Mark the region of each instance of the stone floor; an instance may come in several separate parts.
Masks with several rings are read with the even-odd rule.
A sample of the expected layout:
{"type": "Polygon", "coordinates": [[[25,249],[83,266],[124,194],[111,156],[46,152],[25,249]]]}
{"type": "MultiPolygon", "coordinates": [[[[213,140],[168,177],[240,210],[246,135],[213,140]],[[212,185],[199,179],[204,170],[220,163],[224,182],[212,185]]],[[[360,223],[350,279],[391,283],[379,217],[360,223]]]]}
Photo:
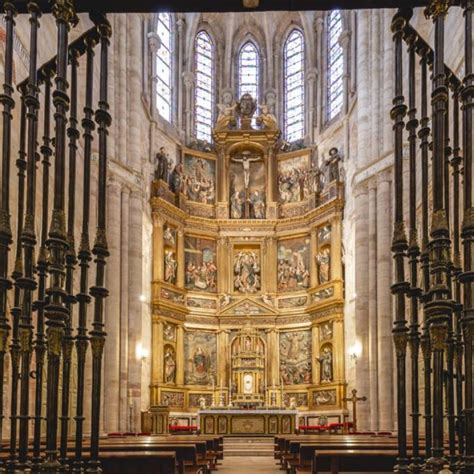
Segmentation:
{"type": "Polygon", "coordinates": [[[230,456],[224,459],[223,464],[218,467],[218,474],[272,474],[281,473],[273,458],[268,456],[230,456]]]}

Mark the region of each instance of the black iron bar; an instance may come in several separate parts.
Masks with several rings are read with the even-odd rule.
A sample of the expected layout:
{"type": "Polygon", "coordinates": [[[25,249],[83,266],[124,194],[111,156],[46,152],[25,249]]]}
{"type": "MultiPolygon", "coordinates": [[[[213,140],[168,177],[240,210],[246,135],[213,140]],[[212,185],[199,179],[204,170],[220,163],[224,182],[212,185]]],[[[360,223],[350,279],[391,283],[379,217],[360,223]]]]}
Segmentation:
{"type": "Polygon", "coordinates": [[[101,473],[99,457],[99,443],[101,392],[101,380],[103,349],[106,335],[104,328],[104,300],[108,295],[108,290],[104,287],[106,258],[109,254],[106,235],[106,188],[107,166],[107,129],[111,123],[111,117],[108,111],[109,107],[107,95],[108,73],[108,50],[111,27],[105,16],[91,14],[91,18],[97,26],[100,37],[100,74],[99,107],[96,111],[95,118],[98,128],[99,162],[98,193],[98,220],[96,237],[93,249],[96,265],[96,278],[95,285],[91,287],[90,292],[94,300],[94,311],[93,328],[90,332],[90,339],[92,354],[92,379],[91,442],[90,459],[87,472],[94,473],[101,473]]]}
{"type": "Polygon", "coordinates": [[[95,38],[91,35],[87,38],[85,99],[84,116],[82,121],[84,144],[83,198],[83,208],[81,238],[78,253],[80,272],[80,291],[77,296],[78,306],[78,323],[76,339],[77,367],[77,379],[76,412],[75,453],[73,465],[73,472],[79,474],[83,472],[84,465],[83,456],[84,401],[85,369],[86,354],[88,346],[87,325],[88,304],[91,300],[89,293],[88,273],[91,256],[89,230],[90,208],[91,150],[95,125],[93,118],[94,112],[92,108],[93,93],[94,49],[97,39],[97,32],[94,28],[95,38]]]}
{"type": "Polygon", "coordinates": [[[29,78],[26,90],[25,100],[27,124],[27,165],[26,188],[26,205],[22,232],[20,237],[23,253],[23,274],[17,281],[22,293],[20,324],[19,325],[20,359],[21,368],[20,377],[19,437],[18,462],[17,469],[24,470],[29,468],[28,457],[29,430],[30,372],[33,330],[32,319],[33,292],[36,290],[37,284],[35,276],[35,256],[36,236],[35,232],[36,184],[37,138],[38,125],[37,127],[39,105],[37,81],[37,46],[40,11],[36,3],[30,2],[28,6],[30,13],[30,51],[29,78]]]}
{"type": "MultiPolygon", "coordinates": [[[[16,10],[12,2],[6,2],[4,6],[5,16],[5,27],[6,31],[5,40],[4,75],[3,92],[0,96],[0,103],[2,107],[2,158],[1,169],[2,175],[0,199],[0,380],[4,381],[5,369],[5,356],[8,349],[8,339],[11,328],[8,321],[7,310],[7,294],[12,285],[8,275],[8,259],[10,247],[12,243],[12,234],[10,216],[10,177],[11,155],[11,134],[12,114],[15,104],[13,97],[13,53],[14,31],[16,10]]],[[[4,413],[4,398],[6,386],[3,382],[0,391],[0,439],[3,439],[4,413]]],[[[3,468],[3,459],[0,465],[3,468]]]]}
{"type": "Polygon", "coordinates": [[[76,301],[74,290],[74,272],[77,261],[75,251],[74,225],[75,221],[76,167],[77,141],[79,137],[79,132],[77,128],[77,83],[78,51],[73,49],[70,52],[71,78],[71,96],[69,126],[67,132],[69,139],[69,169],[68,192],[67,233],[68,248],[66,255],[66,276],[65,287],[67,295],[66,300],[66,305],[68,312],[68,318],[66,319],[65,330],[62,347],[62,384],[61,419],[60,462],[64,468],[68,463],[68,442],[69,420],[70,387],[72,354],[74,343],[74,338],[72,334],[73,314],[73,306],[76,301]]]}
{"type": "Polygon", "coordinates": [[[67,295],[64,287],[65,271],[65,255],[68,247],[67,243],[65,213],[65,164],[67,113],[69,106],[69,98],[67,94],[68,33],[70,25],[77,21],[72,2],[68,0],[56,0],[53,4],[53,14],[56,20],[57,29],[56,86],[53,96],[53,102],[55,109],[54,197],[52,215],[47,244],[50,255],[49,269],[50,277],[50,285],[47,291],[48,302],[45,307],[48,363],[47,368],[47,415],[45,460],[42,466],[42,470],[47,473],[59,473],[60,466],[57,449],[58,411],[58,395],[60,364],[60,359],[64,333],[65,323],[68,317],[68,312],[65,304],[67,295]]]}
{"type": "Polygon", "coordinates": [[[418,306],[421,290],[418,286],[418,261],[420,254],[420,249],[418,243],[416,210],[417,206],[416,158],[417,150],[417,128],[419,124],[416,115],[416,82],[415,75],[416,35],[410,34],[405,38],[408,45],[408,120],[405,126],[408,132],[409,154],[409,239],[407,252],[410,277],[410,287],[408,294],[410,301],[410,310],[411,318],[409,330],[409,340],[411,363],[411,406],[413,455],[412,455],[411,472],[419,473],[421,466],[419,439],[419,371],[418,364],[420,344],[418,313],[418,306]]]}
{"type": "Polygon", "coordinates": [[[411,10],[398,10],[392,21],[391,29],[393,34],[395,57],[395,92],[391,117],[394,122],[394,188],[395,214],[392,244],[392,251],[395,263],[395,282],[390,289],[395,296],[395,319],[393,329],[393,336],[395,347],[397,363],[397,410],[398,432],[398,456],[395,472],[408,472],[407,434],[406,405],[406,358],[408,335],[405,298],[409,288],[409,284],[405,279],[405,256],[408,246],[405,229],[403,213],[403,142],[404,120],[407,108],[403,94],[403,69],[402,46],[403,29],[412,14],[411,10]]]}
{"type": "Polygon", "coordinates": [[[23,223],[25,197],[26,161],[26,107],[24,98],[26,91],[24,87],[21,90],[20,129],[20,137],[18,157],[16,164],[18,171],[17,229],[15,242],[16,246],[15,253],[15,265],[12,273],[12,277],[14,281],[14,299],[13,306],[11,310],[12,328],[12,334],[10,348],[12,377],[11,375],[10,416],[11,421],[10,428],[10,451],[7,463],[7,472],[14,472],[17,461],[18,408],[18,391],[20,352],[19,333],[19,327],[21,311],[20,305],[21,293],[18,279],[23,275],[23,268],[21,246],[21,238],[23,223]]]}

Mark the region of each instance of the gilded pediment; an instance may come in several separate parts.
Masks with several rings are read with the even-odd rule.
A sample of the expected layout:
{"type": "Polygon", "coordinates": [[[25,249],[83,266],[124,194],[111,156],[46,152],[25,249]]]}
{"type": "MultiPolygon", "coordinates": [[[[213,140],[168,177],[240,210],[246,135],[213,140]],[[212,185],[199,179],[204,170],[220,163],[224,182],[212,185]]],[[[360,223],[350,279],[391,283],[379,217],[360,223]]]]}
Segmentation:
{"type": "Polygon", "coordinates": [[[231,302],[225,306],[220,308],[217,315],[220,316],[234,316],[273,315],[277,315],[278,313],[273,306],[255,298],[244,298],[231,302]]]}

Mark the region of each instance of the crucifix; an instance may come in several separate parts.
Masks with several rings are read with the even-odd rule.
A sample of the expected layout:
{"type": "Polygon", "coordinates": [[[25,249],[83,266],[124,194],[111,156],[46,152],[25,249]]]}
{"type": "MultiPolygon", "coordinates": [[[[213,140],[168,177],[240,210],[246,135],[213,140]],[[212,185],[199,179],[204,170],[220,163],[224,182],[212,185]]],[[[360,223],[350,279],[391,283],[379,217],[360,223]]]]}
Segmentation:
{"type": "Polygon", "coordinates": [[[357,403],[361,401],[367,401],[367,397],[365,396],[361,397],[357,397],[357,390],[353,388],[352,392],[352,396],[350,397],[343,398],[343,401],[350,402],[352,402],[353,420],[353,431],[357,433],[357,403]]]}
{"type": "Polygon", "coordinates": [[[249,204],[250,198],[249,192],[250,176],[250,166],[251,162],[255,162],[261,159],[257,156],[252,157],[251,152],[249,151],[243,151],[240,158],[232,157],[232,161],[236,162],[241,164],[243,169],[244,186],[245,192],[245,216],[247,219],[250,215],[250,208],[249,204]]]}

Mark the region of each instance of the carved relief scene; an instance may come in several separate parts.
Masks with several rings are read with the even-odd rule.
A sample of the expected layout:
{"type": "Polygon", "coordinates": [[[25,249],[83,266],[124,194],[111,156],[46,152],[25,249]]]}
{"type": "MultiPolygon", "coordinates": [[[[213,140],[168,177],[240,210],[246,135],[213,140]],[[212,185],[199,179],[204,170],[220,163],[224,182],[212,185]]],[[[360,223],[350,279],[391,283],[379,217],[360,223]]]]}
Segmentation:
{"type": "Polygon", "coordinates": [[[290,385],[311,384],[312,370],[312,352],[311,331],[291,331],[280,333],[279,347],[280,355],[280,375],[284,385],[290,385]]]}
{"type": "Polygon", "coordinates": [[[217,272],[216,243],[214,240],[206,239],[189,235],[185,235],[185,287],[190,290],[213,292],[217,292],[217,272]]]}
{"type": "Polygon", "coordinates": [[[278,249],[278,266],[277,270],[278,284],[278,290],[284,292],[289,292],[307,289],[310,285],[310,241],[309,237],[300,237],[302,238],[290,239],[279,242],[278,249]]]}
{"type": "Polygon", "coordinates": [[[185,370],[184,375],[186,384],[193,385],[210,385],[216,381],[216,366],[217,350],[216,335],[211,333],[192,331],[185,332],[184,347],[185,370]]]}
{"type": "Polygon", "coordinates": [[[185,154],[184,159],[184,174],[182,180],[181,192],[185,195],[188,200],[203,204],[214,204],[216,192],[215,177],[215,160],[209,159],[199,156],[194,156],[189,154],[185,154]]]}

